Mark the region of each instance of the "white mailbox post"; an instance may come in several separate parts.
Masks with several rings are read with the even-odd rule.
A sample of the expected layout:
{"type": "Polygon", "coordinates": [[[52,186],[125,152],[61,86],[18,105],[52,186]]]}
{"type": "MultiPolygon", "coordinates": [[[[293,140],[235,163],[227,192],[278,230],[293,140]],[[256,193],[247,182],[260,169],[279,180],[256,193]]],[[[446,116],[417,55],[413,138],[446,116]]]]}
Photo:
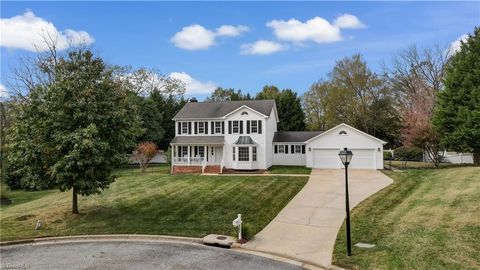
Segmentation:
{"type": "Polygon", "coordinates": [[[232,224],[234,225],[232,226],[238,227],[238,239],[241,240],[242,240],[242,236],[241,225],[242,223],[241,214],[238,214],[237,218],[233,220],[232,224]]]}

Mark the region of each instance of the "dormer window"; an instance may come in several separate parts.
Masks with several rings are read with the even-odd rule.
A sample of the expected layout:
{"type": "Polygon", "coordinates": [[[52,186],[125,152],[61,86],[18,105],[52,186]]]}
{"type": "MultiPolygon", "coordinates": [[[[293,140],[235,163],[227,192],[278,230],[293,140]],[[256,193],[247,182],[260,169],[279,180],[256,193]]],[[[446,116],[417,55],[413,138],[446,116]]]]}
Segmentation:
{"type": "Polygon", "coordinates": [[[347,132],[343,130],[339,132],[339,135],[347,135],[347,132]]]}
{"type": "Polygon", "coordinates": [[[240,114],[243,115],[241,116],[248,115],[248,112],[245,112],[245,111],[240,114]]]}

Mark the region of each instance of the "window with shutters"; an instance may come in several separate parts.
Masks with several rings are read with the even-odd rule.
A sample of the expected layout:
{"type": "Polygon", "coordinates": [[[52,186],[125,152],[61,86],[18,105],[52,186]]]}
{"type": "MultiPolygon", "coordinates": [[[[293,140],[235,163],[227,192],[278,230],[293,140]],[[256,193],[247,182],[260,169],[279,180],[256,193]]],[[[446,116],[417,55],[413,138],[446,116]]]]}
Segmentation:
{"type": "Polygon", "coordinates": [[[198,133],[200,134],[204,134],[205,132],[205,126],[204,124],[206,123],[202,122],[198,122],[198,133]]]}
{"type": "Polygon", "coordinates": [[[301,154],[302,152],[302,145],[295,145],[294,151],[296,151],[293,153],[297,154],[301,154]]]}
{"type": "Polygon", "coordinates": [[[238,147],[239,156],[238,159],[240,161],[249,161],[249,147],[238,147]]]}
{"type": "Polygon", "coordinates": [[[251,122],[250,125],[251,125],[250,128],[250,132],[253,133],[258,133],[258,121],[256,120],[252,121],[249,122],[251,122]]]}
{"type": "Polygon", "coordinates": [[[278,153],[285,153],[285,145],[278,145],[278,153]]]}
{"type": "Polygon", "coordinates": [[[220,134],[222,133],[221,128],[221,122],[215,122],[215,132],[216,134],[220,134]]]}
{"type": "Polygon", "coordinates": [[[181,150],[181,156],[183,157],[187,157],[188,155],[188,146],[180,146],[181,150]]]}
{"type": "Polygon", "coordinates": [[[239,121],[232,121],[232,133],[239,133],[239,121]]]}
{"type": "Polygon", "coordinates": [[[188,122],[182,122],[182,134],[188,134],[188,122]]]}

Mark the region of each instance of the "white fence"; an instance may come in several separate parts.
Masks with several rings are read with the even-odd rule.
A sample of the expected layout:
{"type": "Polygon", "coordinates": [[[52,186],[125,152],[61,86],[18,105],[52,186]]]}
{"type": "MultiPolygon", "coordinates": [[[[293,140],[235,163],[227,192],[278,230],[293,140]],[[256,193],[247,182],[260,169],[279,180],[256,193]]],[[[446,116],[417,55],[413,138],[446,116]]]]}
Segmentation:
{"type": "MultiPolygon", "coordinates": [[[[438,153],[442,158],[442,162],[454,164],[473,164],[473,154],[471,153],[464,153],[452,152],[442,151],[438,153]]],[[[424,153],[423,158],[425,163],[426,162],[431,162],[431,160],[428,154],[424,153]]]]}
{"type": "MultiPolygon", "coordinates": [[[[166,157],[165,156],[165,152],[163,150],[159,150],[157,154],[150,162],[151,163],[167,163],[166,157]]],[[[133,158],[133,154],[130,158],[129,163],[132,164],[138,164],[138,162],[133,158]]]]}

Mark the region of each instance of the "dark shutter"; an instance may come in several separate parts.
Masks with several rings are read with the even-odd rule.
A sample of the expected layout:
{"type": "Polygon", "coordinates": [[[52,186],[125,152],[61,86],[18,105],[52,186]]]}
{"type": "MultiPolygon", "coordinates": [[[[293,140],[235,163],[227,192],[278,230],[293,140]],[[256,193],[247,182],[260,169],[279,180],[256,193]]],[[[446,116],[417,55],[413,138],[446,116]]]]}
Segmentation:
{"type": "Polygon", "coordinates": [[[250,134],[250,120],[248,120],[246,121],[247,125],[246,130],[247,134],[250,134]]]}
{"type": "Polygon", "coordinates": [[[205,124],[203,125],[205,125],[204,130],[205,130],[205,134],[208,134],[208,123],[210,122],[206,121],[205,120],[205,124]]]}
{"type": "Polygon", "coordinates": [[[232,121],[228,121],[228,133],[231,134],[232,134],[232,121]]]}
{"type": "Polygon", "coordinates": [[[178,129],[178,135],[180,135],[182,130],[181,129],[181,122],[179,122],[177,123],[178,129]]]}
{"type": "Polygon", "coordinates": [[[278,152],[278,146],[276,145],[274,145],[274,153],[277,154],[278,152]]]}
{"type": "Polygon", "coordinates": [[[198,147],[196,146],[194,146],[194,157],[196,157],[198,153],[198,147]]]}
{"type": "Polygon", "coordinates": [[[198,123],[196,122],[194,122],[194,134],[197,134],[198,132],[198,123]]]}
{"type": "Polygon", "coordinates": [[[302,145],[302,154],[305,154],[305,145],[302,145]]]}
{"type": "Polygon", "coordinates": [[[260,120],[258,120],[258,134],[262,134],[262,121],[260,120]]]}
{"type": "Polygon", "coordinates": [[[285,145],[284,149],[285,147],[285,154],[288,154],[288,145],[285,145]]]}
{"type": "Polygon", "coordinates": [[[291,145],[291,153],[294,154],[295,152],[295,146],[293,145],[291,145]]]}
{"type": "Polygon", "coordinates": [[[211,134],[214,134],[215,132],[215,128],[216,122],[211,122],[211,134]]]}
{"type": "Polygon", "coordinates": [[[240,127],[240,134],[243,134],[243,121],[239,121],[240,125],[239,123],[240,127]]]}
{"type": "Polygon", "coordinates": [[[192,132],[191,126],[191,122],[188,122],[188,134],[191,134],[192,132]]]}
{"type": "Polygon", "coordinates": [[[221,133],[224,134],[225,134],[225,129],[224,125],[225,127],[225,123],[223,120],[221,124],[222,125],[221,129],[221,133]]]}

